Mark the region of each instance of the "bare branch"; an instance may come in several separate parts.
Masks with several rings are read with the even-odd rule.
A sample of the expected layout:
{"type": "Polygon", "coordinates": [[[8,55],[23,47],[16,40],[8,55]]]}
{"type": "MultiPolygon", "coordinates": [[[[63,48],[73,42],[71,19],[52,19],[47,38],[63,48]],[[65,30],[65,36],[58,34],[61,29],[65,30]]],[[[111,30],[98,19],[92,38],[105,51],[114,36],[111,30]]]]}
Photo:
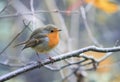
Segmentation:
{"type": "MultiPolygon", "coordinates": [[[[0,55],[8,48],[19,35],[27,28],[28,28],[28,27],[30,23],[30,22],[26,25],[23,19],[23,22],[25,26],[26,27],[22,29],[22,31],[17,34],[7,46],[0,52],[0,55]]],[[[30,29],[30,28],[29,27],[29,29],[30,29]]]]}
{"type": "MultiPolygon", "coordinates": [[[[68,64],[63,66],[59,68],[53,68],[49,66],[43,66],[50,70],[53,71],[58,71],[67,67],[71,66],[72,65],[79,64],[87,60],[88,59],[86,59],[73,63],[68,63],[68,64]]],[[[82,64],[81,66],[83,66],[82,64]]]]}
{"type": "Polygon", "coordinates": [[[5,11],[5,9],[11,4],[9,3],[13,0],[8,0],[6,5],[5,6],[0,12],[0,14],[5,11]]]}
{"type": "MultiPolygon", "coordinates": [[[[34,11],[34,14],[45,13],[65,13],[65,14],[70,11],[62,10],[48,10],[50,11],[42,10],[36,10],[38,11],[34,11]]],[[[0,17],[1,18],[14,17],[26,15],[33,15],[33,13],[32,11],[30,12],[17,13],[12,14],[2,15],[0,17]]],[[[71,13],[77,14],[81,14],[80,13],[79,11],[75,11],[71,13]]]]}
{"type": "MultiPolygon", "coordinates": [[[[115,52],[120,51],[120,46],[111,48],[100,48],[93,46],[90,46],[77,50],[64,54],[57,56],[53,57],[54,61],[55,62],[69,58],[73,57],[77,57],[81,55],[79,54],[89,51],[104,52],[104,53],[111,52],[115,52]]],[[[28,65],[19,69],[9,73],[0,77],[0,81],[2,82],[14,77],[21,74],[34,69],[37,68],[44,66],[42,65],[47,65],[52,63],[54,63],[47,59],[41,64],[37,63],[37,62],[33,64],[28,65]]]]}
{"type": "Polygon", "coordinates": [[[63,82],[75,73],[74,72],[73,70],[69,75],[62,79],[60,82],[63,82]]]}
{"type": "MultiPolygon", "coordinates": [[[[87,19],[86,14],[85,8],[82,6],[81,5],[80,9],[83,21],[86,29],[90,38],[95,45],[102,47],[102,45],[100,45],[100,44],[94,37],[89,27],[87,19]]],[[[81,1],[82,1],[83,0],[81,0],[81,1]]]]}

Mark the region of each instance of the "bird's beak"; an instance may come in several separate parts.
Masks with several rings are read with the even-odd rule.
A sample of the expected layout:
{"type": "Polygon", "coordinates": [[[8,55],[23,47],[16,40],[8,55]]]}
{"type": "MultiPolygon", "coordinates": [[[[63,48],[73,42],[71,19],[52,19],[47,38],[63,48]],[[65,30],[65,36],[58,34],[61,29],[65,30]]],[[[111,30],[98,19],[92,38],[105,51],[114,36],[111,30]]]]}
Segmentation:
{"type": "Polygon", "coordinates": [[[60,29],[58,29],[58,31],[63,31],[60,29]]]}

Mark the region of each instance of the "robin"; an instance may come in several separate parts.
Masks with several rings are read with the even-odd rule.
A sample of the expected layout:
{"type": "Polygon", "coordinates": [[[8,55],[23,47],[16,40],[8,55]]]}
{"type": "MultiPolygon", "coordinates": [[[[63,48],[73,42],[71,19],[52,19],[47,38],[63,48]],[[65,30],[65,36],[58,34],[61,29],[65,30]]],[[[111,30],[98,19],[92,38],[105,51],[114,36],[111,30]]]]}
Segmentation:
{"type": "MultiPolygon", "coordinates": [[[[29,39],[24,42],[20,43],[16,45],[15,46],[15,47],[21,45],[25,44],[23,45],[25,45],[22,50],[23,50],[30,47],[36,51],[38,53],[47,53],[57,46],[59,42],[60,38],[59,40],[59,31],[62,31],[55,26],[56,25],[49,24],[43,27],[37,28],[39,29],[34,30],[29,38],[29,39]]],[[[49,56],[49,58],[52,62],[54,60],[49,56]]]]}

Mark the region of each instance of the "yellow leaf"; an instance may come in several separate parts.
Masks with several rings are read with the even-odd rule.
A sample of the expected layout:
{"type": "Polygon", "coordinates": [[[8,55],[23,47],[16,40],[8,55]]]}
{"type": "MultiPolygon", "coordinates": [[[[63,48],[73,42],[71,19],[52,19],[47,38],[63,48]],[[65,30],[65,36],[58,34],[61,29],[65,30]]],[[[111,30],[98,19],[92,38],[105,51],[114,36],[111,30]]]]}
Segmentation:
{"type": "Polygon", "coordinates": [[[113,13],[117,11],[118,10],[118,6],[115,4],[108,2],[100,4],[102,5],[101,8],[102,10],[108,13],[113,13]]]}
{"type": "Polygon", "coordinates": [[[107,13],[113,13],[117,11],[118,10],[118,6],[117,5],[113,3],[108,1],[109,0],[85,0],[86,3],[92,3],[93,5],[94,6],[102,10],[107,13]]]}
{"type": "MultiPolygon", "coordinates": [[[[98,69],[96,71],[101,74],[102,73],[108,73],[112,70],[111,69],[109,66],[113,63],[112,57],[110,57],[106,59],[99,63],[98,69]]],[[[88,52],[83,53],[89,56],[93,56],[95,59],[99,59],[103,57],[106,53],[96,52],[92,51],[88,51],[88,52]]]]}

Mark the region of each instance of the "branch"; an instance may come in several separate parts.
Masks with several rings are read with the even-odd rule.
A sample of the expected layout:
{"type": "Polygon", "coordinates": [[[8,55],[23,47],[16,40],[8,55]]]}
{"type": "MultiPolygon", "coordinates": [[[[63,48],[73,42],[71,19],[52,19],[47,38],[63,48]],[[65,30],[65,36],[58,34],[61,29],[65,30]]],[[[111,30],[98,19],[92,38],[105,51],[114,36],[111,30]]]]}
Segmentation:
{"type": "Polygon", "coordinates": [[[21,32],[22,34],[26,28],[29,28],[30,31],[31,29],[29,27],[30,22],[26,25],[24,20],[23,19],[23,23],[25,27],[21,30],[23,31],[21,31],[11,40],[9,44],[7,44],[7,45],[0,53],[0,55],[12,44],[16,39],[19,35],[20,37],[21,32]]]}
{"type": "Polygon", "coordinates": [[[6,10],[4,9],[8,9],[7,8],[11,3],[12,0],[8,0],[6,5],[5,6],[0,12],[0,14],[4,12],[6,10]]]}
{"type": "Polygon", "coordinates": [[[90,28],[88,24],[88,23],[86,15],[85,9],[82,5],[80,8],[80,9],[83,21],[88,34],[92,42],[96,45],[102,47],[102,46],[96,39],[95,37],[94,39],[93,33],[90,28]]]}
{"type": "MultiPolygon", "coordinates": [[[[0,16],[0,20],[2,18],[14,17],[26,15],[33,15],[33,12],[29,11],[28,12],[24,12],[20,13],[16,12],[18,13],[8,14],[0,16]]],[[[71,11],[61,10],[48,10],[50,11],[42,10],[38,10],[34,11],[35,14],[44,13],[62,13],[67,14],[65,13],[69,12],[71,11]]],[[[80,13],[79,11],[75,11],[71,13],[77,14],[81,14],[80,13]]],[[[29,21],[30,21],[30,20],[29,19],[29,21]]]]}
{"type": "MultiPolygon", "coordinates": [[[[77,50],[67,53],[57,56],[53,57],[54,61],[55,64],[55,62],[66,59],[73,57],[79,57],[81,53],[83,53],[89,51],[104,52],[104,53],[111,52],[115,52],[120,51],[120,46],[111,48],[100,48],[93,46],[90,46],[77,50]]],[[[36,68],[39,68],[45,65],[52,64],[53,62],[51,62],[51,61],[47,59],[41,64],[37,62],[36,62],[33,64],[28,65],[19,69],[9,73],[0,77],[0,82],[2,82],[12,78],[16,76],[26,72],[32,70],[36,68]]]]}

